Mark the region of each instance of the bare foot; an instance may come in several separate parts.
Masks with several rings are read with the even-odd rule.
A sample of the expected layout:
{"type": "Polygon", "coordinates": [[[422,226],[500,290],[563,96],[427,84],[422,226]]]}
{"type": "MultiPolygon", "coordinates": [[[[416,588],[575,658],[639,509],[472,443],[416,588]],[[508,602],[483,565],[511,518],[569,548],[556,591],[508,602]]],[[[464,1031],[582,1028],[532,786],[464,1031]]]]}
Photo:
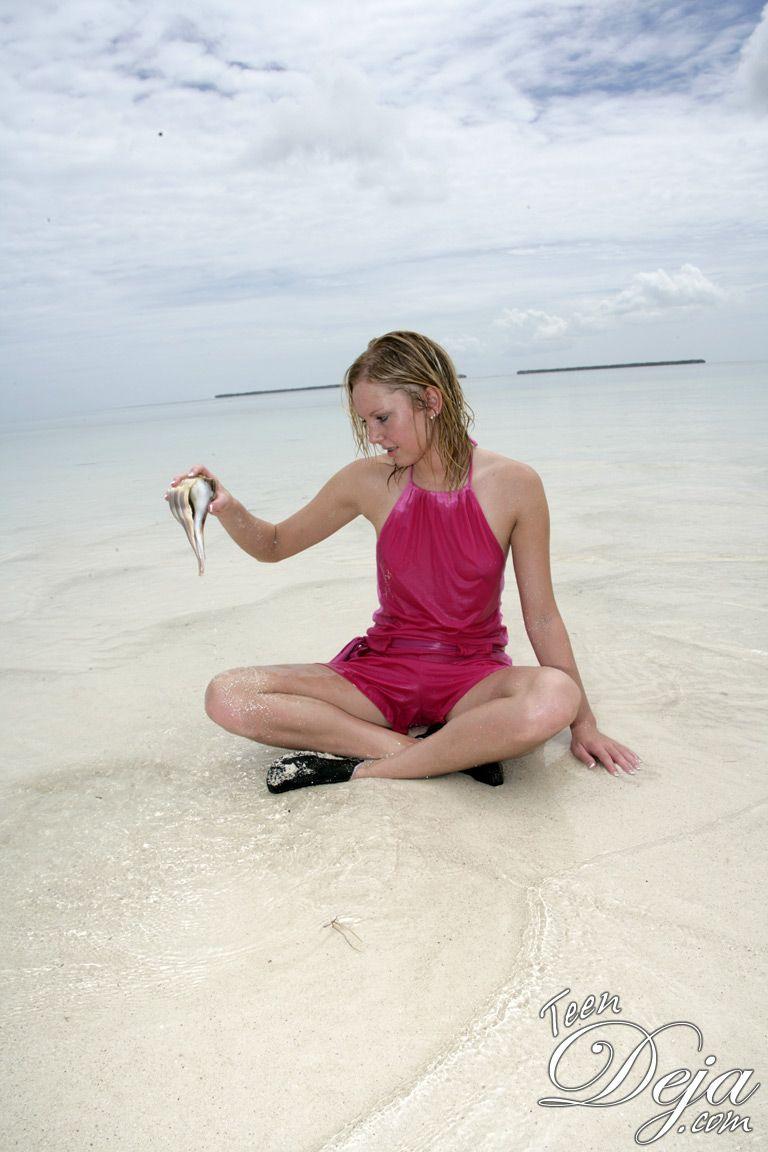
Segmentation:
{"type": "Polygon", "coordinates": [[[367,770],[369,766],[371,766],[377,762],[374,760],[365,760],[356,766],[352,773],[350,779],[361,778],[369,775],[367,770]]]}

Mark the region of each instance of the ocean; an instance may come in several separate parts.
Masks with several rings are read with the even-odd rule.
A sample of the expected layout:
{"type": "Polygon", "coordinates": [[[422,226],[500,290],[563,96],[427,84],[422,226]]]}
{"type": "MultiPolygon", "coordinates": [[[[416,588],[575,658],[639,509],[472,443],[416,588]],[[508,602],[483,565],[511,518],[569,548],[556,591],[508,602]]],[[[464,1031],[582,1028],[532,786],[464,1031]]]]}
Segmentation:
{"type": "MultiPolygon", "coordinates": [[[[212,517],[207,526],[205,576],[162,497],[173,474],[204,463],[257,515],[275,523],[297,509],[355,454],[340,392],[308,392],[124,409],[6,429],[1,433],[5,528],[1,549],[4,888],[0,903],[2,1019],[6,1035],[1,1132],[25,1147],[138,1149],[161,1137],[167,1148],[434,1150],[630,1147],[639,1127],[663,1109],[645,1092],[603,1107],[546,1107],[554,1039],[540,1007],[566,987],[578,999],[609,989],[620,996],[625,1027],[610,1033],[617,1055],[630,1047],[635,1029],[691,1020],[707,1037],[702,1054],[683,1029],[659,1040],[659,1073],[718,1054],[720,1067],[760,1067],[765,979],[757,870],[764,848],[766,451],[766,361],[465,380],[480,445],[531,464],[541,474],[550,503],[554,590],[600,729],[638,751],[644,762],[638,777],[616,780],[570,756],[568,731],[507,766],[505,787],[490,790],[461,775],[415,782],[372,780],[274,797],[264,787],[264,771],[275,752],[217,729],[202,711],[205,684],[224,667],[326,660],[369,625],[376,602],[374,531],[362,518],[309,551],[278,565],[262,565],[240,552],[212,517]],[[359,950],[329,926],[334,917],[355,928],[359,950]]],[[[534,664],[509,563],[503,605],[514,662],[534,664]]],[[[601,1065],[581,1049],[568,1069],[575,1083],[601,1065]]],[[[732,1152],[755,1145],[738,1132],[727,1140],[732,1152]]],[[[765,1111],[758,1095],[740,1113],[765,1111]]]]}

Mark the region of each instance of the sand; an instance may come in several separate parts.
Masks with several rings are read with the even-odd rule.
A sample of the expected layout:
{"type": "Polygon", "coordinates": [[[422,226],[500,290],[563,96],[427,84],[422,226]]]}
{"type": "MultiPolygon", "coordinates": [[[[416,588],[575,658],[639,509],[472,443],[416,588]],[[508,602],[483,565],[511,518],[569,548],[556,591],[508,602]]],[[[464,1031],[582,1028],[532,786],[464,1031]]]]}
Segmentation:
{"type": "MultiPolygon", "coordinates": [[[[685,1108],[660,1140],[681,1149],[708,1143],[690,1127],[703,1111],[750,1116],[749,1127],[724,1136],[730,1151],[759,1148],[766,1128],[765,1088],[747,1094],[765,1074],[766,637],[764,596],[766,363],[641,370],[562,379],[467,381],[479,443],[534,465],[544,479],[552,514],[552,561],[556,595],[599,726],[643,757],[635,778],[588,769],[569,754],[567,731],[506,767],[504,787],[488,788],[461,774],[414,782],[371,779],[271,796],[263,780],[274,750],[228,735],[208,721],[201,704],[206,683],[218,670],[241,665],[326,660],[368,626],[375,602],[372,529],[362,519],[311,551],[279,565],[257,565],[209,521],[205,577],[161,497],[172,472],[205,462],[255,511],[273,521],[292,512],[353,454],[338,398],[325,394],[146,409],[6,431],[2,445],[6,523],[2,553],[2,852],[4,881],[0,906],[2,1069],[0,1124],[3,1147],[25,1149],[318,1150],[572,1150],[633,1147],[656,1136],[682,1087],[651,1095],[654,1081],[675,1069],[704,1070],[701,1086],[730,1069],[755,1069],[748,1084],[734,1081],[685,1108]],[[542,1099],[590,1100],[609,1083],[608,1071],[582,1090],[608,1059],[589,1044],[611,1042],[614,1072],[641,1037],[657,1029],[655,1071],[638,1093],[648,1057],[597,1106],[544,1107],[542,1099]],[[592,1023],[599,1026],[575,1041],[549,1079],[557,1043],[592,1023]],[[562,991],[557,1038],[542,1006],[562,991]],[[571,1000],[586,1014],[566,1027],[562,1012],[571,1000]],[[586,998],[619,997],[598,1016],[586,998]]],[[[515,663],[532,663],[510,563],[503,606],[515,663]]]]}

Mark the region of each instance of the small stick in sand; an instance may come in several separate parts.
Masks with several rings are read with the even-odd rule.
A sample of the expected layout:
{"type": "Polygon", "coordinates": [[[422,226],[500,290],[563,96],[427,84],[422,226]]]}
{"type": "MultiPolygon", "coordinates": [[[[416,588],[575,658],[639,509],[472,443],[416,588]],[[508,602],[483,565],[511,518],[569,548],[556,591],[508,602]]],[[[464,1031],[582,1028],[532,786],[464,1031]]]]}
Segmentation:
{"type": "Polygon", "coordinates": [[[335,916],[331,921],[321,926],[331,927],[338,931],[353,950],[360,950],[350,940],[346,934],[349,933],[362,943],[361,939],[351,926],[344,924],[335,916]]]}

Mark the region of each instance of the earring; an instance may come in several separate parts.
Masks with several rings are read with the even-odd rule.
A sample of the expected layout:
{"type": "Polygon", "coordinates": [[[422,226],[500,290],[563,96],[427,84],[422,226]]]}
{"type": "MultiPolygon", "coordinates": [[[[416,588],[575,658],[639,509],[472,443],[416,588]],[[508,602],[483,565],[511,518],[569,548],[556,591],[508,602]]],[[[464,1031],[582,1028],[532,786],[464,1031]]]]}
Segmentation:
{"type": "Polygon", "coordinates": [[[430,416],[430,419],[433,420],[435,419],[437,414],[436,413],[432,413],[430,416]]]}

